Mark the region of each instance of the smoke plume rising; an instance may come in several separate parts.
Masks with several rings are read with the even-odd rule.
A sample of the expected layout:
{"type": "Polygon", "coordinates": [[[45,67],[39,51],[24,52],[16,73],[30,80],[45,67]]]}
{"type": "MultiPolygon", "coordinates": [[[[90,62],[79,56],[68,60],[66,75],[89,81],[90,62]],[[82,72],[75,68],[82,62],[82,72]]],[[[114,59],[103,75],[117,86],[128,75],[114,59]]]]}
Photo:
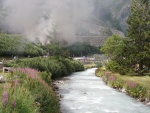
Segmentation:
{"type": "Polygon", "coordinates": [[[45,41],[47,35],[51,35],[55,31],[59,34],[59,38],[61,38],[71,42],[72,41],[75,34],[78,26],[84,21],[88,21],[90,18],[94,9],[92,0],[3,0],[2,3],[3,9],[4,9],[6,13],[4,21],[2,27],[7,31],[13,33],[21,33],[27,36],[32,42],[37,36],[42,42],[45,41]]]}

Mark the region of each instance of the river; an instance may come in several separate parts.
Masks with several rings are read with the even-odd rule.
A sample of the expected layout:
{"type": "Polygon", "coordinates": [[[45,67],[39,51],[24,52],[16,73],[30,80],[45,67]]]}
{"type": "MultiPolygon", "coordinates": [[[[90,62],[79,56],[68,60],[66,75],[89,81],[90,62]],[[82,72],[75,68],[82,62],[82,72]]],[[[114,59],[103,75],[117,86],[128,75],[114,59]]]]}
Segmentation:
{"type": "Polygon", "coordinates": [[[58,92],[62,95],[61,102],[60,100],[61,109],[62,113],[150,113],[150,107],[149,107],[134,99],[130,97],[124,93],[118,91],[106,85],[105,84],[102,80],[101,78],[95,76],[95,68],[91,69],[89,69],[85,71],[74,73],[70,76],[66,77],[63,78],[63,82],[60,84],[58,84],[59,90],[58,92]]]}

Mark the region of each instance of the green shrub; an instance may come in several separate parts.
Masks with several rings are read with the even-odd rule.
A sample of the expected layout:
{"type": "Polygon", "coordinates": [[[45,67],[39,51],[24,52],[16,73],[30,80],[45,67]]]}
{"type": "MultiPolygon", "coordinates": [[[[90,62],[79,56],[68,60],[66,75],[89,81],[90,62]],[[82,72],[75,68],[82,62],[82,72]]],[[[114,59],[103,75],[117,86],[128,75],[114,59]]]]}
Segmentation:
{"type": "Polygon", "coordinates": [[[124,81],[122,79],[118,78],[113,82],[112,87],[119,89],[122,89],[124,85],[124,81]]]}
{"type": "Polygon", "coordinates": [[[118,63],[114,61],[109,61],[106,66],[106,67],[108,70],[116,72],[117,71],[121,68],[120,67],[118,63]]]}
{"type": "MultiPolygon", "coordinates": [[[[4,89],[3,93],[1,95],[0,93],[2,102],[0,104],[0,113],[38,113],[39,109],[38,106],[36,106],[35,101],[35,100],[34,96],[32,96],[30,91],[24,87],[19,85],[20,86],[14,86],[14,84],[13,82],[10,88],[4,89]]],[[[7,83],[6,85],[8,85],[7,83]]]]}
{"type": "MultiPolygon", "coordinates": [[[[33,96],[35,100],[34,103],[36,103],[38,105],[39,109],[40,112],[43,113],[59,113],[59,102],[57,98],[55,93],[53,91],[51,86],[49,85],[43,80],[39,77],[39,74],[45,79],[48,77],[47,73],[45,72],[40,73],[37,70],[28,68],[19,68],[15,70],[14,74],[17,74],[22,82],[19,84],[23,86],[30,91],[32,96],[33,96]],[[22,76],[21,78],[19,77],[22,76]]],[[[49,82],[49,80],[46,81],[49,82]]]]}
{"type": "Polygon", "coordinates": [[[145,99],[147,93],[147,90],[139,84],[138,84],[135,82],[127,80],[125,86],[127,87],[125,87],[128,94],[133,97],[136,98],[138,98],[142,100],[146,100],[145,99]]]}
{"type": "Polygon", "coordinates": [[[6,61],[6,66],[9,67],[19,67],[19,66],[16,62],[15,60],[13,61],[9,62],[11,61],[7,62],[6,61]]]}
{"type": "Polygon", "coordinates": [[[57,98],[54,94],[55,93],[53,93],[48,89],[47,89],[40,84],[35,85],[37,86],[32,90],[32,95],[34,95],[36,99],[36,102],[39,104],[40,108],[40,112],[43,113],[59,113],[59,102],[57,98]]]}
{"type": "Polygon", "coordinates": [[[39,75],[42,79],[50,85],[52,84],[52,82],[51,78],[52,74],[50,73],[48,73],[45,71],[41,72],[40,71],[39,75]]]}
{"type": "Polygon", "coordinates": [[[131,69],[118,64],[118,63],[114,61],[110,61],[106,64],[106,68],[111,71],[116,72],[118,72],[122,75],[124,75],[132,71],[131,70],[131,69]]]}
{"type": "Polygon", "coordinates": [[[82,64],[77,61],[71,59],[63,58],[47,57],[49,58],[36,57],[38,58],[30,58],[22,59],[10,62],[7,63],[7,65],[14,67],[14,66],[27,67],[36,69],[42,72],[42,71],[46,71],[48,73],[52,73],[51,78],[54,79],[64,76],[71,74],[71,73],[76,71],[80,71],[84,70],[84,68],[82,64]]]}
{"type": "Polygon", "coordinates": [[[72,59],[73,66],[74,64],[75,71],[83,71],[84,69],[83,63],[82,65],[81,62],[73,60],[72,59]]]}
{"type": "Polygon", "coordinates": [[[25,36],[17,34],[6,34],[0,33],[0,43],[1,41],[0,50],[0,56],[10,56],[14,55],[21,56],[31,56],[35,57],[33,56],[38,56],[43,55],[46,51],[40,46],[43,45],[39,42],[40,43],[35,42],[35,43],[28,40],[27,39],[25,36]]]}
{"type": "Polygon", "coordinates": [[[100,68],[104,65],[101,63],[96,63],[96,67],[99,68],[100,68]]]}
{"type": "Polygon", "coordinates": [[[70,61],[72,60],[61,58],[58,60],[63,63],[65,66],[67,70],[67,75],[68,75],[75,71],[75,68],[72,62],[70,61]]]}
{"type": "Polygon", "coordinates": [[[59,62],[59,66],[61,67],[61,77],[68,75],[68,71],[65,65],[61,62],[59,62]]]}

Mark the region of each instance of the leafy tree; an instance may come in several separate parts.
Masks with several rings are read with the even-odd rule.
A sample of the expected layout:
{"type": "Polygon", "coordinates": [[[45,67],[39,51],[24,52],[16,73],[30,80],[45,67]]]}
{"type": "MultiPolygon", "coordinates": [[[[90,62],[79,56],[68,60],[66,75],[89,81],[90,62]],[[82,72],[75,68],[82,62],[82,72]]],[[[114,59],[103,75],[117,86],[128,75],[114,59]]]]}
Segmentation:
{"type": "MultiPolygon", "coordinates": [[[[144,70],[144,67],[146,67],[150,68],[150,9],[149,0],[133,0],[132,2],[131,9],[131,13],[129,17],[127,22],[128,24],[128,35],[127,33],[128,38],[121,38],[115,35],[114,35],[107,40],[101,50],[103,52],[113,60],[119,64],[119,66],[126,68],[130,68],[138,64],[140,66],[135,67],[137,68],[138,67],[138,71],[136,71],[140,74],[143,74],[144,70]]],[[[120,69],[124,69],[122,68],[117,68],[120,69]]],[[[114,64],[116,63],[112,63],[110,64],[114,64]]]]}
{"type": "Polygon", "coordinates": [[[129,54],[130,57],[128,58],[132,59],[132,63],[139,64],[139,71],[142,71],[144,66],[146,66],[150,67],[150,34],[150,9],[149,0],[132,0],[131,11],[131,13],[129,17],[127,22],[128,24],[128,32],[127,36],[129,37],[128,41],[127,46],[131,47],[132,45],[132,50],[131,48],[132,53],[129,54]]]}
{"type": "Polygon", "coordinates": [[[117,35],[112,35],[114,36],[109,37],[104,44],[100,50],[101,52],[105,53],[105,55],[109,57],[109,58],[117,63],[118,63],[119,66],[124,67],[128,65],[127,57],[128,55],[129,54],[125,53],[125,49],[129,49],[127,48],[126,47],[126,39],[121,37],[117,35]]]}

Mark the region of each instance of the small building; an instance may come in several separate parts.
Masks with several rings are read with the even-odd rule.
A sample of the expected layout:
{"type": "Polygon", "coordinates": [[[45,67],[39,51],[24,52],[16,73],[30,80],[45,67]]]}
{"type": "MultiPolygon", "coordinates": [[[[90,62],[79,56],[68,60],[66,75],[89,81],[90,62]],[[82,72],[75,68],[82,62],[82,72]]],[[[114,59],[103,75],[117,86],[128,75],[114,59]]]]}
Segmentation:
{"type": "Polygon", "coordinates": [[[3,73],[7,73],[11,71],[11,67],[3,67],[3,73]]]}

